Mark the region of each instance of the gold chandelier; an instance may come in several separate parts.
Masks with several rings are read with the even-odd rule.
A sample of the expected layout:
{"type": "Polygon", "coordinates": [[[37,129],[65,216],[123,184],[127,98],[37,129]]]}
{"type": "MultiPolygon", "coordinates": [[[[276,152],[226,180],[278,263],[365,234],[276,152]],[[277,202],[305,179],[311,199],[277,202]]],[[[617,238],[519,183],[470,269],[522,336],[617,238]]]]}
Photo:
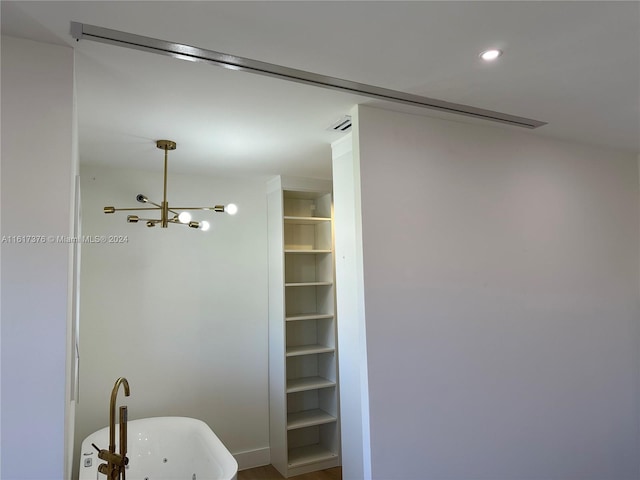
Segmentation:
{"type": "Polygon", "coordinates": [[[208,207],[170,207],[167,200],[167,176],[168,154],[168,150],[175,150],[177,146],[175,142],[170,140],[158,140],[156,143],[157,148],[164,150],[164,180],[163,199],[160,204],[151,201],[146,195],[138,194],[136,200],[141,203],[155,205],[151,207],[127,208],[116,208],[112,206],[108,206],[104,207],[104,214],[110,214],[120,211],[135,211],[160,210],[160,218],[156,219],[142,218],[137,215],[127,215],[127,223],[137,223],[141,221],[146,222],[146,227],[155,227],[158,223],[163,228],[167,228],[169,223],[185,225],[195,229],[199,229],[205,231],[211,227],[208,221],[192,221],[189,210],[212,210],[219,213],[226,213],[233,215],[238,212],[235,204],[207,206],[208,207]]]}

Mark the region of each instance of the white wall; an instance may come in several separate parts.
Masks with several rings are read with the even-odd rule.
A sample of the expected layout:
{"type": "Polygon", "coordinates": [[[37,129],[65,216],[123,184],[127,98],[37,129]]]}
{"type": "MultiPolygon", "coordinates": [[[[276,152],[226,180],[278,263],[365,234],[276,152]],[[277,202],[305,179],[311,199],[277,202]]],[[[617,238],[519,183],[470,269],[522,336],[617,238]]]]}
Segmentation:
{"type": "Polygon", "coordinates": [[[73,51],[68,48],[2,36],[2,133],[1,224],[2,246],[1,338],[2,388],[1,410],[2,430],[0,477],[7,480],[27,479],[42,480],[69,478],[69,471],[65,461],[65,446],[73,432],[67,429],[73,412],[66,383],[69,324],[68,286],[71,249],[69,244],[55,242],[46,237],[70,234],[73,197],[73,179],[76,172],[73,102],[73,51]],[[45,243],[12,243],[11,237],[24,235],[45,236],[45,243]]]}
{"type": "Polygon", "coordinates": [[[472,125],[361,107],[359,111],[359,156],[362,197],[362,224],[372,464],[373,479],[396,479],[632,479],[640,476],[640,375],[640,332],[638,250],[638,168],[636,156],[551,140],[515,129],[472,125]]]}
{"type": "MultiPolygon", "coordinates": [[[[207,422],[233,454],[251,453],[239,456],[240,463],[268,463],[268,399],[267,230],[265,178],[222,178],[169,174],[168,197],[170,204],[201,205],[236,203],[241,209],[236,216],[201,212],[197,218],[211,220],[214,226],[208,233],[172,224],[166,229],[126,223],[126,212],[105,216],[103,206],[130,207],[141,206],[135,200],[136,194],[143,193],[159,203],[162,193],[162,173],[83,166],[81,170],[83,235],[124,235],[128,241],[118,244],[82,244],[80,343],[80,400],[77,410],[76,443],[78,447],[88,434],[108,424],[109,394],[118,376],[128,377],[132,395],[126,399],[121,393],[119,403],[129,405],[129,419],[170,415],[195,417],[207,422]]],[[[158,150],[158,162],[162,161],[162,152],[158,150]]]]}
{"type": "Polygon", "coordinates": [[[336,307],[338,318],[341,436],[342,440],[342,479],[347,480],[360,480],[371,477],[370,441],[368,427],[369,410],[365,314],[364,309],[362,241],[361,194],[357,148],[359,134],[356,114],[353,132],[332,144],[333,176],[334,211],[336,266],[336,307]]]}

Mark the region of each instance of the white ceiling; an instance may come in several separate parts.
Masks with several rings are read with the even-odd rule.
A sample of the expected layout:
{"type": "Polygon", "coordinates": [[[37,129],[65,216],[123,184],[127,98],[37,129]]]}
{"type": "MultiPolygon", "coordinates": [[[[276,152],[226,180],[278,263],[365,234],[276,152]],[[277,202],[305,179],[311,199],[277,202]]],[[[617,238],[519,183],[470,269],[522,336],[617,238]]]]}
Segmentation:
{"type": "Polygon", "coordinates": [[[75,50],[81,162],[159,169],[162,157],[153,141],[165,137],[177,141],[178,149],[170,154],[171,170],[229,175],[279,174],[320,177],[330,176],[330,143],[341,136],[325,129],[358,102],[460,121],[481,123],[507,129],[518,128],[368,99],[363,97],[285,81],[83,40],[75,42],[68,33],[71,20],[176,42],[345,79],[549,122],[530,133],[634,152],[640,152],[640,2],[519,1],[503,2],[284,2],[140,1],[17,2],[1,1],[2,34],[72,46],[75,50]],[[496,64],[483,64],[477,54],[487,47],[500,47],[505,53],[496,64]]]}

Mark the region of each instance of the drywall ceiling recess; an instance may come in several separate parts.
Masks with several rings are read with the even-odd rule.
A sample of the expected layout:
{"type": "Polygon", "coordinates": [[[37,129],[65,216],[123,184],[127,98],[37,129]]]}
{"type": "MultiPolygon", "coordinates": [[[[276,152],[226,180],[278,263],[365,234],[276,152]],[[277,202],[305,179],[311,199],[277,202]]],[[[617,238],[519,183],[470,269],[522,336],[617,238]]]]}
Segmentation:
{"type": "Polygon", "coordinates": [[[545,122],[455,103],[448,102],[337,78],[263,62],[191,46],[76,22],[71,22],[71,36],[77,40],[84,39],[165,55],[184,60],[204,62],[229,69],[276,77],[285,80],[338,90],[372,98],[488,120],[526,128],[536,128],[546,124],[545,122]]]}

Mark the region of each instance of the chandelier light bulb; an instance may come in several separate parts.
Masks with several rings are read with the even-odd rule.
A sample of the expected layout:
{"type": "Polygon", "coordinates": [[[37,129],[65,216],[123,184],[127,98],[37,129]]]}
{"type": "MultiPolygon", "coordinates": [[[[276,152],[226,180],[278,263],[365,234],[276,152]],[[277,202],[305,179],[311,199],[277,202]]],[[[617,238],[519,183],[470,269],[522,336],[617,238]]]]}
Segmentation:
{"type": "Polygon", "coordinates": [[[178,215],[178,219],[181,223],[186,224],[188,224],[191,220],[192,217],[190,213],[185,211],[183,211],[178,215]]]}
{"type": "Polygon", "coordinates": [[[238,211],[238,206],[232,203],[226,206],[225,211],[230,215],[235,215],[238,211]]]}
{"type": "Polygon", "coordinates": [[[207,231],[210,229],[210,225],[208,221],[204,221],[200,222],[200,229],[203,231],[207,231]]]}

